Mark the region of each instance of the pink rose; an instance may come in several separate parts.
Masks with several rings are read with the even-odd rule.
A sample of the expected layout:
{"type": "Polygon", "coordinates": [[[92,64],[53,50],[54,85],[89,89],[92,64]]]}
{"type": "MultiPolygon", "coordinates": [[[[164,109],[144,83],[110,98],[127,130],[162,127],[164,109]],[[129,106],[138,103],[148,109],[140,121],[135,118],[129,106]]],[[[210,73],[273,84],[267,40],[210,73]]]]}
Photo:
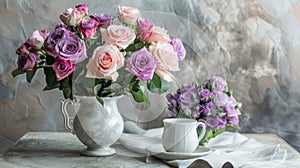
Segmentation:
{"type": "Polygon", "coordinates": [[[69,60],[64,59],[59,57],[57,57],[55,61],[52,65],[52,67],[55,72],[56,76],[56,80],[59,81],[65,78],[71,74],[75,69],[75,67],[73,63],[69,60]]]}
{"type": "Polygon", "coordinates": [[[167,33],[167,31],[163,28],[157,27],[159,26],[155,26],[151,29],[151,33],[147,41],[148,43],[155,42],[159,42],[157,41],[163,42],[167,42],[167,43],[171,41],[170,37],[167,33]]]}
{"type": "Polygon", "coordinates": [[[127,27],[120,25],[112,25],[105,29],[101,28],[100,30],[102,37],[103,41],[104,41],[109,44],[116,45],[118,48],[123,49],[124,49],[133,42],[136,36],[133,30],[127,27]]]}
{"type": "Polygon", "coordinates": [[[155,73],[163,80],[170,82],[174,80],[175,78],[170,72],[161,66],[157,66],[155,70],[155,73]]]}
{"type": "Polygon", "coordinates": [[[76,9],[68,8],[70,9],[67,9],[64,13],[60,15],[60,18],[63,23],[68,26],[76,26],[84,16],[84,14],[83,14],[76,9]]]}
{"type": "Polygon", "coordinates": [[[137,18],[140,16],[140,11],[137,9],[132,7],[120,6],[119,7],[119,11],[118,9],[119,16],[119,20],[123,23],[128,24],[132,24],[136,23],[137,18]]]}
{"type": "Polygon", "coordinates": [[[45,29],[41,30],[35,30],[33,33],[26,42],[26,44],[30,47],[31,47],[36,50],[38,50],[43,46],[44,42],[48,35],[49,34],[47,30],[45,29]]]}
{"type": "Polygon", "coordinates": [[[85,16],[89,15],[88,14],[88,5],[86,4],[80,4],[76,6],[77,11],[78,11],[85,16]]]}
{"type": "Polygon", "coordinates": [[[137,35],[141,35],[142,40],[145,41],[147,40],[150,35],[151,31],[152,27],[153,29],[154,24],[149,20],[148,19],[139,17],[137,20],[137,25],[136,32],[137,30],[137,35]]]}
{"type": "Polygon", "coordinates": [[[86,77],[91,78],[105,78],[114,81],[118,78],[118,72],[116,71],[124,65],[124,56],[119,50],[117,47],[109,44],[108,45],[100,46],[95,49],[92,56],[89,61],[87,65],[86,64],[87,72],[86,77]]]}
{"type": "Polygon", "coordinates": [[[168,43],[159,42],[155,43],[151,43],[150,47],[149,45],[149,50],[151,54],[158,58],[158,59],[160,63],[159,65],[163,67],[164,69],[172,71],[179,71],[179,65],[177,55],[173,48],[174,47],[170,44],[168,43]]]}

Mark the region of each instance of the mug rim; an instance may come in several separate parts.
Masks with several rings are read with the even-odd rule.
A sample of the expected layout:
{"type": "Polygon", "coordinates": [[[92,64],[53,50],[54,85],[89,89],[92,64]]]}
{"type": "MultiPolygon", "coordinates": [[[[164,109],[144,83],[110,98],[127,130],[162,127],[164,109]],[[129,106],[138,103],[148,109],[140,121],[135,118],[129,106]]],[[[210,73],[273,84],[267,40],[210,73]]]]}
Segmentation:
{"type": "Polygon", "coordinates": [[[197,120],[188,118],[165,118],[164,120],[163,118],[163,123],[178,124],[193,124],[197,123],[197,120]]]}

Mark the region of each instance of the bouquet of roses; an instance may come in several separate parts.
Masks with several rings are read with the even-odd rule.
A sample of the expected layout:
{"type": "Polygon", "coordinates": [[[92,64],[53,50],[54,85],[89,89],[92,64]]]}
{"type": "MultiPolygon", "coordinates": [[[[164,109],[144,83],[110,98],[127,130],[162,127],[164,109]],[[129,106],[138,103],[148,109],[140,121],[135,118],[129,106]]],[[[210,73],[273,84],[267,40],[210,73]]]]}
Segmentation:
{"type": "Polygon", "coordinates": [[[113,24],[115,19],[106,13],[89,15],[87,4],[80,4],[73,8],[68,9],[60,15],[61,23],[50,33],[46,30],[36,30],[29,38],[16,52],[18,55],[18,68],[12,72],[13,77],[20,74],[26,74],[27,82],[31,81],[37,69],[43,69],[47,86],[43,90],[48,90],[58,88],[62,90],[65,98],[73,98],[73,94],[79,94],[86,93],[96,96],[100,103],[103,103],[101,97],[122,95],[129,92],[137,102],[143,102],[150,103],[149,99],[145,96],[144,92],[147,87],[150,92],[157,93],[167,92],[169,85],[167,84],[175,78],[169,71],[179,71],[179,61],[183,60],[186,54],[184,47],[181,41],[175,38],[171,39],[166,30],[153,24],[150,20],[142,17],[138,9],[130,7],[119,7],[118,18],[121,23],[120,25],[113,24]]]}
{"type": "MultiPolygon", "coordinates": [[[[227,82],[220,77],[214,77],[205,83],[200,85],[194,84],[189,84],[185,85],[177,90],[175,94],[168,93],[166,96],[168,101],[168,108],[170,117],[188,117],[205,123],[208,128],[205,137],[201,140],[200,144],[204,144],[206,142],[210,139],[225,131],[226,126],[238,127],[239,121],[238,117],[241,113],[240,114],[241,103],[237,102],[235,98],[233,97],[232,92],[227,86],[227,82]]],[[[201,127],[198,127],[200,132],[201,127]]]]}

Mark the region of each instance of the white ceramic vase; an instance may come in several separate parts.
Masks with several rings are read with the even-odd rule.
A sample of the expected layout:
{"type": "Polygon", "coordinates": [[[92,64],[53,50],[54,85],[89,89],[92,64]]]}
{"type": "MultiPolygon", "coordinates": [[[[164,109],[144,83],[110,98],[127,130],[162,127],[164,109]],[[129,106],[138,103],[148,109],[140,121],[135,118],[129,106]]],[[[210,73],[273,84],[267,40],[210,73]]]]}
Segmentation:
{"type": "Polygon", "coordinates": [[[122,117],[119,112],[117,104],[117,100],[122,96],[116,97],[107,97],[103,98],[104,106],[101,105],[94,96],[76,96],[75,101],[67,100],[63,100],[62,103],[61,109],[64,116],[65,126],[70,132],[76,135],[81,142],[87,146],[87,149],[81,151],[81,155],[94,156],[107,156],[115,154],[115,149],[109,147],[113,144],[119,139],[124,128],[124,123],[122,117]],[[75,116],[76,117],[70,117],[68,113],[67,108],[68,104],[74,105],[75,107],[79,106],[79,108],[75,116]]]}

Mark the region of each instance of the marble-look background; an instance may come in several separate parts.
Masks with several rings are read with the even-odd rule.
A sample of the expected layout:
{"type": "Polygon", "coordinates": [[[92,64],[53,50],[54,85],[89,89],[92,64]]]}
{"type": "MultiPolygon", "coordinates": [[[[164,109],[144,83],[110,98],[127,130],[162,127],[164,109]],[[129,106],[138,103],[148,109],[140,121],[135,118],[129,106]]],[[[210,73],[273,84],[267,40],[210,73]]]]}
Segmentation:
{"type": "MultiPolygon", "coordinates": [[[[228,81],[237,99],[243,103],[240,132],[275,133],[282,137],[299,151],[300,147],[300,127],[299,123],[300,117],[300,74],[297,68],[300,64],[300,11],[300,2],[296,0],[196,0],[142,0],[112,1],[106,0],[90,1],[71,0],[54,0],[50,1],[42,0],[0,0],[0,110],[0,154],[25,133],[31,131],[65,131],[61,114],[59,100],[63,95],[57,90],[42,92],[45,85],[43,73],[38,73],[31,84],[26,83],[24,75],[14,78],[9,74],[16,66],[17,55],[15,53],[16,48],[36,29],[46,28],[51,31],[58,22],[58,15],[63,12],[66,8],[73,7],[78,3],[87,3],[90,8],[90,13],[99,13],[106,12],[117,17],[117,6],[122,5],[137,7],[142,11],[144,16],[149,18],[158,25],[167,28],[172,36],[182,38],[186,45],[188,52],[188,56],[185,62],[181,64],[182,71],[176,75],[180,83],[195,80],[203,80],[212,75],[221,75],[228,81]]],[[[150,128],[161,125],[161,119],[166,115],[158,112],[165,104],[153,103],[153,106],[144,111],[133,110],[136,116],[132,117],[129,111],[123,113],[124,118],[139,121],[141,126],[150,128]],[[155,115],[151,114],[156,109],[155,115]]],[[[124,109],[125,100],[119,106],[124,109]]]]}

